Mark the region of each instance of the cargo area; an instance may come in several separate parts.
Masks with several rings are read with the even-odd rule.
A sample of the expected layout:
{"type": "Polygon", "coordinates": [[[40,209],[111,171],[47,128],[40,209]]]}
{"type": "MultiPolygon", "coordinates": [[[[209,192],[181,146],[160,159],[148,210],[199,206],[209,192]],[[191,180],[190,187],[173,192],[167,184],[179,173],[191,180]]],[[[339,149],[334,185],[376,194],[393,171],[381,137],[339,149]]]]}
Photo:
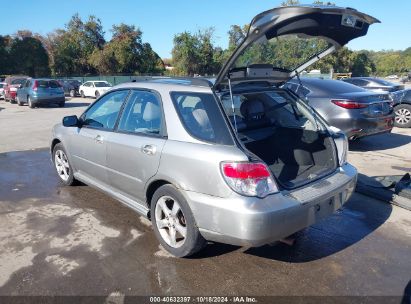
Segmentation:
{"type": "Polygon", "coordinates": [[[337,163],[334,143],[320,123],[306,107],[284,91],[267,91],[263,92],[244,93],[234,95],[234,111],[229,96],[222,99],[226,111],[237,133],[237,136],[242,144],[247,150],[266,163],[281,186],[287,189],[293,189],[334,171],[337,163]]]}

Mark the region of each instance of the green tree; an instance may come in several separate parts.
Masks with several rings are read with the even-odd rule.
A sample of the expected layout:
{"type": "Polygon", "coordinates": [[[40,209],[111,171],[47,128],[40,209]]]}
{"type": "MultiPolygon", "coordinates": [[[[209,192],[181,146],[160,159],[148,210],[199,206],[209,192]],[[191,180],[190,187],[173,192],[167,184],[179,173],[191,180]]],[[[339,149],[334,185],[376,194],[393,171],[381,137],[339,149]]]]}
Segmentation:
{"type": "Polygon", "coordinates": [[[9,55],[11,59],[13,66],[13,73],[25,74],[34,77],[38,77],[47,76],[50,74],[49,63],[48,55],[40,40],[32,37],[25,37],[23,38],[17,37],[12,42],[9,55]]]}
{"type": "Polygon", "coordinates": [[[9,36],[0,36],[0,75],[10,74],[11,68],[12,66],[10,60],[9,52],[11,41],[11,37],[9,36]]]}
{"type": "Polygon", "coordinates": [[[172,56],[173,64],[176,69],[176,73],[180,75],[188,75],[192,76],[198,74],[203,76],[212,75],[218,72],[224,59],[224,53],[221,48],[216,48],[213,43],[214,37],[214,28],[209,28],[207,29],[201,30],[194,34],[189,32],[185,32],[178,34],[174,37],[174,46],[172,52],[172,56]]]}
{"type": "Polygon", "coordinates": [[[67,24],[64,30],[59,30],[47,38],[52,40],[47,44],[50,46],[49,51],[53,52],[52,59],[52,68],[54,73],[58,75],[81,75],[94,74],[96,70],[90,65],[89,60],[90,57],[96,49],[101,50],[105,44],[104,33],[100,20],[94,16],[89,16],[85,22],[80,18],[78,14],[75,14],[67,24]]]}
{"type": "Polygon", "coordinates": [[[112,49],[108,47],[104,47],[103,50],[95,49],[93,53],[91,55],[89,59],[89,63],[96,69],[99,74],[104,75],[116,74],[119,68],[119,64],[112,49]]]}
{"type": "Polygon", "coordinates": [[[104,45],[102,49],[95,49],[88,61],[100,74],[115,74],[119,73],[134,74],[156,74],[161,73],[164,69],[164,65],[160,58],[153,50],[149,43],[143,43],[141,30],[132,25],[123,24],[113,25],[112,30],[113,35],[111,40],[104,45]]]}
{"type": "Polygon", "coordinates": [[[376,70],[376,67],[374,63],[367,54],[366,52],[355,52],[353,61],[351,69],[352,75],[353,76],[368,76],[374,74],[376,70]]]}
{"type": "Polygon", "coordinates": [[[179,74],[192,76],[198,73],[199,59],[199,39],[194,35],[188,32],[185,32],[175,35],[173,42],[174,42],[174,46],[172,50],[172,54],[173,62],[175,68],[179,74]]]}

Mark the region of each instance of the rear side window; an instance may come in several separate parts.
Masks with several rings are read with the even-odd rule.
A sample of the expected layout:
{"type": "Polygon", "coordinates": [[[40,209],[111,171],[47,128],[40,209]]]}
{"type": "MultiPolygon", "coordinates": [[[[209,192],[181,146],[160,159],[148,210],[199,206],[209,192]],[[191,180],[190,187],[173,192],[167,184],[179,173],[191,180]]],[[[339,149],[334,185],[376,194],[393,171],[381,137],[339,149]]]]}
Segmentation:
{"type": "Polygon", "coordinates": [[[172,92],[171,95],[174,105],[183,125],[190,135],[202,141],[227,145],[232,145],[233,141],[222,113],[213,95],[208,93],[182,92],[172,92]]]}
{"type": "Polygon", "coordinates": [[[154,93],[147,91],[143,91],[133,90],[126,106],[124,109],[118,128],[119,131],[141,134],[152,135],[160,135],[164,134],[162,109],[159,98],[154,93]]]}

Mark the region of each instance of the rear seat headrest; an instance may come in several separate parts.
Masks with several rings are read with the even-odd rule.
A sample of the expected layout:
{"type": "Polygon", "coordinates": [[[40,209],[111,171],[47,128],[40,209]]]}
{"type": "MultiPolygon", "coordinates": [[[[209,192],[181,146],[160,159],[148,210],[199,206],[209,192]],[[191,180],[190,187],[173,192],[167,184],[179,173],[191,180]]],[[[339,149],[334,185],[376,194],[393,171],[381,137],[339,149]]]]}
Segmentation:
{"type": "Polygon", "coordinates": [[[265,113],[265,108],[263,102],[257,99],[252,99],[246,101],[242,103],[240,107],[240,111],[242,115],[246,120],[255,119],[259,119],[263,117],[265,113]]]}

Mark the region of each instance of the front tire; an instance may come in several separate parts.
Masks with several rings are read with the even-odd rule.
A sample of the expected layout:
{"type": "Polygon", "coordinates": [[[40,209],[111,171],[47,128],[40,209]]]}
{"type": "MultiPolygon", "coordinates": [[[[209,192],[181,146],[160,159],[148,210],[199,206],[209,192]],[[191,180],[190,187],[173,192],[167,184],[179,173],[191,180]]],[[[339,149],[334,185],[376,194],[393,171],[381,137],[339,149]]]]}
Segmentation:
{"type": "Polygon", "coordinates": [[[154,194],[151,201],[151,217],[155,234],[164,249],[176,257],[187,257],[201,250],[208,243],[201,235],[196,224],[190,208],[182,194],[173,185],[164,185],[158,189],[154,194]]]}
{"type": "Polygon", "coordinates": [[[411,126],[411,105],[409,104],[400,104],[394,108],[395,113],[395,117],[394,124],[396,127],[403,128],[410,128],[411,126]]]}
{"type": "Polygon", "coordinates": [[[66,186],[72,186],[76,184],[77,182],[75,178],[74,177],[72,167],[68,159],[66,151],[62,143],[57,143],[59,144],[56,144],[53,150],[53,162],[55,166],[58,175],[62,184],[66,186]]]}
{"type": "Polygon", "coordinates": [[[70,89],[69,96],[73,98],[74,96],[75,98],[75,90],[71,90],[70,89]]]}
{"type": "Polygon", "coordinates": [[[85,95],[83,91],[81,89],[80,94],[82,98],[85,98],[85,95]]]}
{"type": "Polygon", "coordinates": [[[100,95],[99,91],[96,91],[95,93],[95,97],[97,100],[100,96],[100,95]]]}

